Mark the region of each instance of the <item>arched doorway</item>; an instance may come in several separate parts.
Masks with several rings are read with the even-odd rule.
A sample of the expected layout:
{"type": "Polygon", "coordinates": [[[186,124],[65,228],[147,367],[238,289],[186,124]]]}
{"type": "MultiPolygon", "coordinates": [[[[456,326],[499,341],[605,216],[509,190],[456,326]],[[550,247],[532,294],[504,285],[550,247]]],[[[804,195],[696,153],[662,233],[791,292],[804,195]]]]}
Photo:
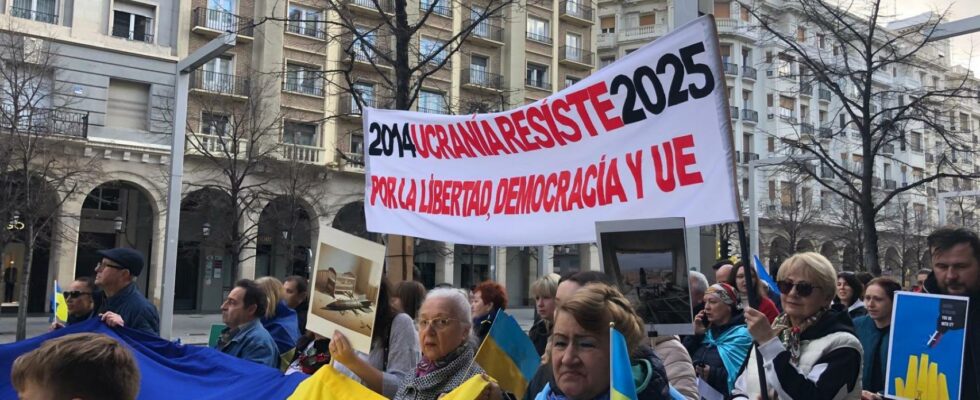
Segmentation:
{"type": "Polygon", "coordinates": [[[777,268],[787,258],[791,255],[791,246],[788,240],[780,236],[776,236],[771,243],[769,249],[769,265],[771,270],[770,274],[775,275],[771,268],[777,268]]]}
{"type": "Polygon", "coordinates": [[[356,201],[347,204],[340,208],[334,218],[332,225],[333,228],[376,242],[380,241],[380,234],[369,232],[366,226],[366,218],[364,212],[364,205],[363,201],[356,201]]]}
{"type": "Polygon", "coordinates": [[[815,247],[812,241],[806,239],[802,239],[797,242],[796,251],[799,252],[808,252],[815,251],[815,247]]]}
{"type": "Polygon", "coordinates": [[[125,181],[114,181],[101,184],[89,192],[82,204],[81,217],[79,228],[75,272],[75,277],[95,277],[94,267],[102,259],[95,251],[117,247],[126,247],[135,249],[143,253],[146,263],[137,283],[144,295],[148,294],[149,279],[151,275],[150,255],[153,250],[154,226],[156,214],[151,197],[147,194],[144,188],[125,181]]]}
{"type": "Polygon", "coordinates": [[[839,269],[838,249],[835,243],[830,241],[824,243],[821,247],[820,253],[827,258],[834,267],[839,269]]]}
{"type": "Polygon", "coordinates": [[[16,309],[22,306],[26,306],[27,312],[36,313],[44,312],[49,300],[46,293],[51,284],[50,271],[50,251],[52,235],[51,224],[56,223],[59,210],[58,196],[53,188],[40,179],[32,179],[31,185],[24,185],[23,176],[18,173],[0,174],[0,188],[3,192],[1,199],[5,202],[0,205],[0,259],[0,279],[3,295],[0,299],[5,307],[16,309]],[[26,305],[20,301],[25,289],[22,284],[29,265],[26,305]]]}
{"type": "Polygon", "coordinates": [[[310,213],[304,201],[292,196],[281,196],[268,203],[260,215],[256,251],[256,277],[273,276],[282,279],[291,275],[298,275],[308,278],[311,266],[314,236],[310,213]]]}
{"type": "Polygon", "coordinates": [[[842,262],[839,270],[846,271],[856,271],[859,269],[860,261],[860,253],[856,247],[852,245],[846,245],[843,251],[842,262]]]}
{"type": "Polygon", "coordinates": [[[900,279],[902,275],[901,270],[902,272],[901,258],[897,249],[893,247],[886,248],[884,262],[882,266],[882,271],[883,275],[897,276],[900,279]]]}
{"type": "Polygon", "coordinates": [[[226,293],[230,290],[237,276],[236,262],[230,249],[234,230],[237,226],[236,215],[231,200],[226,193],[216,189],[206,188],[189,193],[181,202],[180,226],[178,241],[174,307],[175,311],[196,312],[213,312],[219,310],[226,293]]]}

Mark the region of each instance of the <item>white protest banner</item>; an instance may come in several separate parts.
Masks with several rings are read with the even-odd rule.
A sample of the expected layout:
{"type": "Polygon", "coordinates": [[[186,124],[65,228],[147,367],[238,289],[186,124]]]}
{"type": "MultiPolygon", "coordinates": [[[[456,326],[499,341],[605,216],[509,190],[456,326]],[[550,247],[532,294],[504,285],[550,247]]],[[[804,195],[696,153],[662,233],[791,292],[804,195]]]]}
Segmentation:
{"type": "Polygon", "coordinates": [[[451,116],[366,108],[364,115],[366,174],[365,210],[368,230],[457,243],[506,246],[593,242],[595,221],[671,217],[685,217],[688,227],[737,221],[738,217],[730,121],[715,25],[711,15],[693,21],[552,96],[522,107],[501,113],[451,116]]]}

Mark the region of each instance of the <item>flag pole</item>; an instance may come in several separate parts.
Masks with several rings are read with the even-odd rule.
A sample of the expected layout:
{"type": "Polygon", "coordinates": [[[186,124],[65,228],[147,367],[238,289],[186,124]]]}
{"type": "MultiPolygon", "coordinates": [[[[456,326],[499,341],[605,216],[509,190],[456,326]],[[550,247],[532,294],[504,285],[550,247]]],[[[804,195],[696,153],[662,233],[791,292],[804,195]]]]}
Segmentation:
{"type": "MultiPolygon", "coordinates": [[[[759,303],[758,293],[756,288],[754,276],[755,272],[754,260],[750,254],[746,232],[743,219],[739,218],[737,225],[739,240],[742,256],[743,269],[745,276],[747,296],[749,301],[749,306],[753,308],[757,308],[759,303]]],[[[768,389],[764,371],[764,365],[761,353],[758,347],[759,343],[754,343],[755,350],[756,362],[759,374],[759,383],[761,391],[761,398],[764,400],[769,400],[768,389]]],[[[731,272],[737,274],[737,269],[731,272]]]]}

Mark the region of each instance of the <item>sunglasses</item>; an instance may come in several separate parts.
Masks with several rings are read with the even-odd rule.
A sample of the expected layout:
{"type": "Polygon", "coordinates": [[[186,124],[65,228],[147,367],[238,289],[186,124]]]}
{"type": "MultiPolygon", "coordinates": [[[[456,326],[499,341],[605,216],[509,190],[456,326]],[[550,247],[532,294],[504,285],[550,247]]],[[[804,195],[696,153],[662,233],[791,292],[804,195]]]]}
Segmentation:
{"type": "Polygon", "coordinates": [[[806,297],[810,296],[817,287],[814,286],[810,283],[803,281],[797,282],[795,283],[791,281],[787,280],[777,281],[777,286],[780,291],[781,292],[787,295],[795,288],[797,295],[801,297],[806,297]]]}
{"type": "Polygon", "coordinates": [[[91,292],[73,291],[63,291],[62,293],[66,299],[77,297],[81,297],[85,295],[91,295],[91,292]]]}

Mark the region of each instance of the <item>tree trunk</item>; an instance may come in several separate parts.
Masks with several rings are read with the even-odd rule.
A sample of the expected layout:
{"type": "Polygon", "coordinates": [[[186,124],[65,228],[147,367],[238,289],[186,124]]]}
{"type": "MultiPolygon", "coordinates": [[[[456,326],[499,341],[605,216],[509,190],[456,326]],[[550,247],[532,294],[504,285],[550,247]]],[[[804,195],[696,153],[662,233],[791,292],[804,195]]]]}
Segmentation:
{"type": "Polygon", "coordinates": [[[878,244],[878,235],[877,228],[875,224],[876,214],[873,209],[873,206],[869,204],[862,204],[862,232],[864,237],[862,255],[865,267],[875,276],[880,276],[881,270],[879,263],[878,244]]]}
{"type": "Polygon", "coordinates": [[[33,253],[35,245],[33,224],[29,223],[25,228],[27,232],[26,233],[24,264],[21,269],[20,280],[20,293],[18,299],[18,305],[16,335],[16,341],[24,340],[26,336],[27,312],[29,296],[29,285],[32,268],[33,257],[33,253]]]}

